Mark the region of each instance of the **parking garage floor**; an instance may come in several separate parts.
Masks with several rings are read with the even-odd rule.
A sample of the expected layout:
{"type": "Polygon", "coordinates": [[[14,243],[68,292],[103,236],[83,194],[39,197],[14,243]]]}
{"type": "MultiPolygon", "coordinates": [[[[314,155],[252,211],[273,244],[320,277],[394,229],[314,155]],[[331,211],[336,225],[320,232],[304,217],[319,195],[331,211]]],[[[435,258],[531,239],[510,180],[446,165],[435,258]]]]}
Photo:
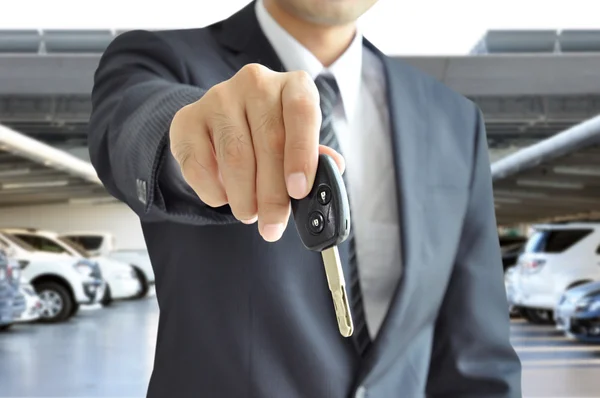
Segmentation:
{"type": "MultiPolygon", "coordinates": [[[[144,397],[152,366],[158,318],[158,307],[153,297],[141,301],[121,302],[106,310],[86,309],[70,322],[58,325],[20,325],[0,335],[0,397],[144,397]]],[[[566,398],[600,397],[600,346],[583,345],[568,340],[551,327],[531,325],[517,319],[512,325],[512,341],[522,360],[524,368],[523,383],[525,397],[566,398]]]]}

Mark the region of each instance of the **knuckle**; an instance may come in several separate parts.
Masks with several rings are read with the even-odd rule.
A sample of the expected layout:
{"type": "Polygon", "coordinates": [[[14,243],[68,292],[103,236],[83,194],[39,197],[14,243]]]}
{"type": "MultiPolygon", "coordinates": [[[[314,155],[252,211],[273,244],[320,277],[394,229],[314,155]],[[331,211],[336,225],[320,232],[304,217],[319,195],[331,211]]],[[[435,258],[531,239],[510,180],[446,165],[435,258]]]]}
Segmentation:
{"type": "Polygon", "coordinates": [[[178,110],[174,115],[171,121],[169,129],[169,134],[171,138],[177,140],[182,133],[188,130],[186,126],[190,124],[190,120],[191,108],[188,104],[178,110]]]}
{"type": "Polygon", "coordinates": [[[284,189],[280,192],[276,192],[272,189],[270,192],[264,193],[258,198],[259,202],[259,207],[261,212],[270,212],[279,214],[283,214],[288,210],[290,201],[287,193],[284,189]]]}
{"type": "Polygon", "coordinates": [[[240,134],[239,130],[230,124],[222,124],[219,128],[218,141],[217,145],[218,149],[218,155],[228,166],[235,167],[244,167],[249,160],[249,151],[251,143],[248,143],[244,135],[240,134]]]}
{"type": "Polygon", "coordinates": [[[307,116],[315,114],[318,106],[318,103],[313,96],[307,93],[295,93],[289,100],[289,105],[293,110],[293,111],[301,116],[307,116]]]}
{"type": "Polygon", "coordinates": [[[293,77],[297,83],[299,87],[302,87],[308,97],[312,98],[312,100],[318,103],[319,97],[319,93],[314,81],[310,75],[305,71],[295,71],[293,77]]]}
{"type": "Polygon", "coordinates": [[[218,171],[216,165],[212,162],[200,159],[192,153],[181,166],[182,174],[184,178],[191,186],[204,188],[209,183],[211,182],[211,176],[215,175],[218,171]]]}
{"type": "Polygon", "coordinates": [[[264,115],[260,126],[256,133],[260,135],[260,141],[262,144],[262,150],[271,155],[282,156],[283,154],[285,143],[285,135],[283,129],[283,121],[281,115],[277,114],[269,113],[264,115]]]}
{"type": "Polygon", "coordinates": [[[183,139],[179,139],[177,140],[171,140],[170,150],[172,155],[179,165],[182,170],[184,169],[188,161],[193,155],[194,151],[194,147],[191,141],[183,139]]]}
{"type": "Polygon", "coordinates": [[[254,85],[259,85],[263,82],[268,69],[264,66],[257,63],[251,63],[253,64],[248,64],[243,67],[239,72],[241,76],[249,82],[254,85]]]}
{"type": "Polygon", "coordinates": [[[295,71],[291,72],[292,78],[294,79],[300,84],[307,87],[308,87],[315,84],[314,83],[310,75],[310,74],[303,70],[297,70],[299,71],[295,71]]]}
{"type": "Polygon", "coordinates": [[[226,107],[229,101],[230,103],[229,94],[227,87],[224,83],[219,83],[211,88],[205,95],[202,99],[206,99],[206,101],[210,101],[210,103],[215,104],[220,108],[226,107]]]}
{"type": "Polygon", "coordinates": [[[311,151],[317,147],[313,148],[311,146],[311,142],[307,139],[303,137],[299,137],[301,138],[297,138],[287,144],[291,152],[298,153],[307,153],[311,151]]]}

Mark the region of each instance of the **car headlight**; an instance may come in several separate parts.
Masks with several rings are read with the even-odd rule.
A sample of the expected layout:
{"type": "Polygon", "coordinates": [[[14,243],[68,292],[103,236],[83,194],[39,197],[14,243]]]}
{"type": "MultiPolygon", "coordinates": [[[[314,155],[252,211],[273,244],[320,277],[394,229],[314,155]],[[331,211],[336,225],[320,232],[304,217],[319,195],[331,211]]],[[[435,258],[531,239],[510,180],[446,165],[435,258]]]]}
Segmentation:
{"type": "Polygon", "coordinates": [[[89,277],[91,276],[93,272],[93,268],[88,264],[87,263],[79,262],[74,265],[74,267],[78,272],[84,276],[89,277]]]}
{"type": "Polygon", "coordinates": [[[585,297],[581,299],[576,302],[576,311],[580,312],[587,311],[596,311],[600,310],[600,296],[596,296],[592,297],[585,297]]]}
{"type": "Polygon", "coordinates": [[[600,299],[594,299],[589,305],[588,310],[591,311],[591,312],[600,310],[600,299]]]}

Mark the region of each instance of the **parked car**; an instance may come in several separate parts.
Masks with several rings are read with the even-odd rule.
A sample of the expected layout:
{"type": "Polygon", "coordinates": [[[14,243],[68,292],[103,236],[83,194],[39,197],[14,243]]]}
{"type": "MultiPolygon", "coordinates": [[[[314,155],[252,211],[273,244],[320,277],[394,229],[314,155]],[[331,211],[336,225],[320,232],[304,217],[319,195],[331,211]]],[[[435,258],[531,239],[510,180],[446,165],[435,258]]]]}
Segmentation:
{"type": "Polygon", "coordinates": [[[509,315],[512,317],[517,317],[521,316],[521,310],[516,306],[514,302],[515,288],[515,282],[518,272],[516,267],[509,267],[505,272],[504,279],[508,305],[509,315]]]}
{"type": "Polygon", "coordinates": [[[0,231],[0,248],[18,263],[23,277],[30,281],[42,301],[41,322],[59,322],[64,321],[76,314],[81,304],[91,304],[99,302],[104,293],[105,286],[99,266],[95,263],[86,259],[69,257],[53,253],[46,253],[37,250],[25,242],[10,234],[0,231]]]}
{"type": "Polygon", "coordinates": [[[10,327],[13,321],[13,309],[12,309],[15,292],[9,281],[8,270],[8,258],[4,252],[0,251],[0,331],[10,327]]]}
{"type": "Polygon", "coordinates": [[[0,250],[0,331],[6,330],[12,326],[25,310],[25,300],[23,296],[19,291],[20,275],[20,270],[18,266],[15,262],[11,261],[6,252],[0,250]]]}
{"type": "Polygon", "coordinates": [[[523,251],[527,238],[519,236],[511,237],[513,236],[505,236],[500,238],[500,243],[502,258],[503,268],[505,273],[509,269],[517,265],[518,259],[523,251]]]}
{"type": "Polygon", "coordinates": [[[592,282],[567,290],[561,298],[555,310],[555,320],[558,329],[564,331],[567,335],[582,341],[600,343],[600,282],[592,282]]]}
{"type": "Polygon", "coordinates": [[[513,302],[527,320],[534,323],[553,323],[553,312],[559,300],[565,291],[576,286],[600,279],[600,268],[598,264],[600,260],[600,223],[572,223],[541,225],[534,226],[534,232],[528,240],[518,262],[518,272],[515,276],[513,302]]]}
{"type": "Polygon", "coordinates": [[[142,285],[142,289],[140,293],[140,297],[146,296],[151,291],[155,284],[155,277],[149,255],[147,249],[117,249],[116,240],[113,234],[106,232],[71,232],[60,235],[65,237],[77,243],[81,246],[93,256],[103,256],[111,258],[131,264],[134,268],[142,285]]]}
{"type": "Polygon", "coordinates": [[[83,248],[76,243],[65,237],[61,237],[55,232],[32,229],[7,229],[5,231],[26,242],[39,251],[55,253],[67,256],[80,257],[86,258],[98,264],[101,270],[104,279],[107,285],[101,303],[108,306],[113,300],[132,298],[140,294],[141,289],[141,285],[134,269],[128,264],[102,256],[92,256],[83,248]]]}

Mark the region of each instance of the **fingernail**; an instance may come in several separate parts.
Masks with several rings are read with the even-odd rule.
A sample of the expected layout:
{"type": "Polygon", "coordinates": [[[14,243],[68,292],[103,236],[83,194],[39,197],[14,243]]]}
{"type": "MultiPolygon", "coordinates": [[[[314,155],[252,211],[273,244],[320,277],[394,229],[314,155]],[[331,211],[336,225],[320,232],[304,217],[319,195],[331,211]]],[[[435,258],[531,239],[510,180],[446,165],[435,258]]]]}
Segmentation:
{"type": "Polygon", "coordinates": [[[304,197],[307,193],[307,181],[305,175],[302,173],[293,173],[288,176],[287,180],[287,184],[288,194],[292,197],[296,199],[300,199],[304,197]]]}
{"type": "Polygon", "coordinates": [[[262,233],[263,238],[267,241],[272,242],[276,241],[280,239],[284,231],[284,224],[279,223],[281,224],[268,224],[264,225],[262,233]]]}
{"type": "Polygon", "coordinates": [[[248,225],[253,224],[258,220],[258,216],[254,216],[253,218],[246,220],[241,220],[241,222],[248,225]]]}

